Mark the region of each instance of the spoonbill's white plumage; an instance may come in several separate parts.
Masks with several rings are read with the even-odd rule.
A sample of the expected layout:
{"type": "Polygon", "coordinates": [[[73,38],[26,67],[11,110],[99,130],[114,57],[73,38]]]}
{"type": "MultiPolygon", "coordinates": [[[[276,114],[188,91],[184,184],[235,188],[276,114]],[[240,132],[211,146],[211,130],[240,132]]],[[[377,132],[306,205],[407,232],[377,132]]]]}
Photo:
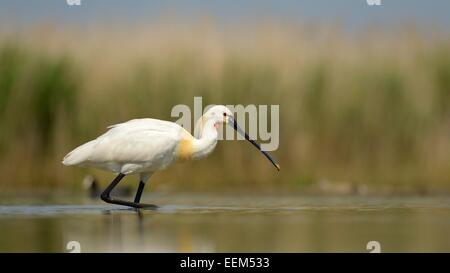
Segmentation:
{"type": "Polygon", "coordinates": [[[152,174],[156,171],[164,169],[178,160],[195,159],[203,158],[213,151],[218,141],[218,135],[217,128],[220,123],[228,123],[254,145],[279,169],[279,165],[265,152],[258,145],[255,141],[249,139],[248,135],[237,125],[230,110],[226,106],[218,105],[210,108],[200,119],[196,125],[200,128],[198,138],[194,137],[182,127],[176,123],[148,118],[131,120],[127,122],[110,126],[108,131],[94,140],[88,142],[76,148],[64,157],[63,164],[67,166],[77,166],[97,168],[120,174],[102,194],[102,199],[107,202],[135,207],[153,206],[139,203],[145,183],[152,174]],[[132,174],[140,174],[140,184],[134,202],[115,200],[110,197],[110,192],[124,176],[132,174]]]}

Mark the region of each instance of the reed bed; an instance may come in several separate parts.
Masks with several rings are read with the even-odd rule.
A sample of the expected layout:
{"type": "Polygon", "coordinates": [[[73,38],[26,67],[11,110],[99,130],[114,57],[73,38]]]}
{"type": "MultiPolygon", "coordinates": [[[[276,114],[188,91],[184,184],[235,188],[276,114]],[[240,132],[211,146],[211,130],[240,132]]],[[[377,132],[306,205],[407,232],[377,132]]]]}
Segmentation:
{"type": "Polygon", "coordinates": [[[151,117],[169,120],[172,107],[177,104],[193,105],[193,96],[203,96],[203,104],[280,104],[280,147],[273,154],[281,163],[282,170],[278,174],[264,158],[251,147],[243,142],[220,143],[209,159],[177,165],[153,177],[152,185],[159,190],[208,190],[217,191],[241,188],[269,191],[276,189],[301,190],[311,186],[347,184],[358,187],[364,184],[371,188],[408,189],[421,192],[450,190],[450,44],[447,36],[418,30],[406,26],[387,31],[373,29],[358,33],[349,33],[337,27],[307,26],[271,22],[233,28],[220,27],[209,22],[188,23],[160,22],[131,28],[99,26],[87,29],[41,25],[14,33],[3,30],[0,35],[0,155],[1,189],[47,188],[79,189],[82,177],[88,173],[96,174],[104,184],[113,177],[109,174],[92,170],[64,167],[61,163],[62,157],[74,147],[103,133],[108,125],[139,117],[151,117]]]}

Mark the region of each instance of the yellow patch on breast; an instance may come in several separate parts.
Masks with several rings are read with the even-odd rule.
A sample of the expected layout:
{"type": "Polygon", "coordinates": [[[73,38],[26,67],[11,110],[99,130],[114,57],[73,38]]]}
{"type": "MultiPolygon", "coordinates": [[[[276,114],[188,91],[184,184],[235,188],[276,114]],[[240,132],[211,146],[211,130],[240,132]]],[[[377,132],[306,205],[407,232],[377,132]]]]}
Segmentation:
{"type": "Polygon", "coordinates": [[[191,140],[183,139],[185,140],[181,140],[178,146],[177,155],[178,158],[182,160],[186,160],[190,158],[193,152],[192,144],[192,140],[191,140]]]}
{"type": "Polygon", "coordinates": [[[192,156],[193,152],[193,139],[192,135],[187,132],[187,131],[183,129],[182,136],[182,140],[179,142],[177,150],[177,157],[182,160],[186,160],[190,158],[192,156]]]}

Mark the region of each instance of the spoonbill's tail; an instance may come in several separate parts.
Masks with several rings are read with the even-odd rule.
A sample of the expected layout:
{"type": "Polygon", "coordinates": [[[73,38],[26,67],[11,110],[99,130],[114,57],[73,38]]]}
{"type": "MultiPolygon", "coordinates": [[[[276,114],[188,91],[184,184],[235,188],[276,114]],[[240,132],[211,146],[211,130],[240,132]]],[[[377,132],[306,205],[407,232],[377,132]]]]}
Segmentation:
{"type": "Polygon", "coordinates": [[[62,162],[64,165],[69,166],[74,165],[78,165],[82,163],[87,160],[91,153],[97,142],[96,140],[92,140],[92,141],[86,143],[76,148],[65,156],[62,162]]]}

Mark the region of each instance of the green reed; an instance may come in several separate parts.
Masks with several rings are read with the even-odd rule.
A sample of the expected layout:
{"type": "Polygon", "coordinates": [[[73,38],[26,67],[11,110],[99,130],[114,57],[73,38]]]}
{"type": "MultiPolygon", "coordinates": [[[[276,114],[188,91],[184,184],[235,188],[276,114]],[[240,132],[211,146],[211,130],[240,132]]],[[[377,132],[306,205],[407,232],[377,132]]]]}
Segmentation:
{"type": "Polygon", "coordinates": [[[450,189],[450,45],[445,38],[436,38],[428,43],[403,35],[393,38],[382,33],[374,34],[377,38],[358,38],[322,33],[327,42],[316,44],[309,31],[289,30],[287,35],[272,36],[262,31],[246,36],[228,32],[225,40],[201,28],[194,30],[191,38],[175,27],[169,36],[164,34],[165,26],[157,26],[158,31],[143,28],[128,36],[125,32],[98,29],[99,36],[80,33],[67,34],[67,42],[57,30],[49,31],[45,41],[38,35],[25,35],[12,39],[5,35],[0,41],[0,170],[7,178],[0,182],[0,188],[34,188],[55,186],[77,190],[85,173],[95,173],[106,183],[111,175],[97,171],[64,167],[60,162],[64,155],[78,145],[103,133],[108,125],[139,117],[151,117],[171,120],[170,111],[175,104],[193,105],[193,96],[203,96],[203,104],[280,104],[280,148],[272,154],[281,162],[282,170],[279,174],[250,146],[242,142],[220,144],[214,154],[206,160],[178,165],[153,177],[159,190],[176,188],[183,189],[214,190],[240,188],[273,189],[302,189],[306,186],[319,185],[321,181],[382,187],[444,191],[450,189]],[[75,45],[68,40],[83,41],[75,45]]]}

